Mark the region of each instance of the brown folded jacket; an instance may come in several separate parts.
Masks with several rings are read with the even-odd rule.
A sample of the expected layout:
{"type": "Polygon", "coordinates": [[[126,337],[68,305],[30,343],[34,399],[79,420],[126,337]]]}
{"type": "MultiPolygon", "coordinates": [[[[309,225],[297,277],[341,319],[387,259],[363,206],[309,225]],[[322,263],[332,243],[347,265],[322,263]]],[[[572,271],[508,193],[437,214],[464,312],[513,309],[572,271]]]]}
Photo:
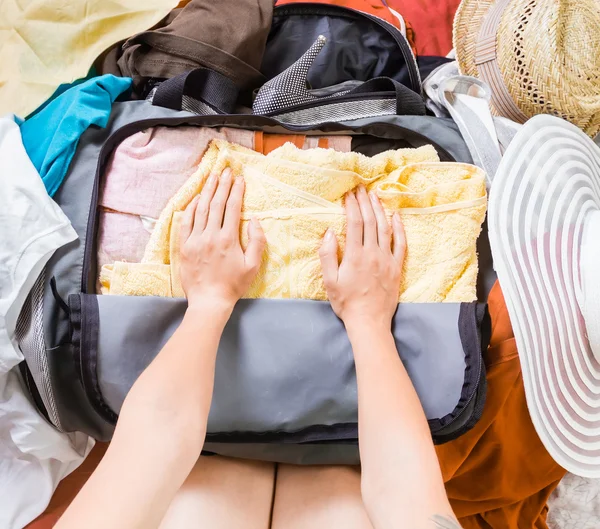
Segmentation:
{"type": "Polygon", "coordinates": [[[170,78],[199,67],[206,67],[217,71],[233,80],[243,90],[256,88],[266,81],[259,71],[272,20],[273,0],[193,0],[184,7],[175,9],[155,28],[135,35],[109,52],[106,56],[101,67],[102,73],[110,73],[133,78],[134,90],[139,96],[143,91],[146,80],[150,78],[170,78]]]}
{"type": "MultiPolygon", "coordinates": [[[[459,438],[436,448],[451,504],[464,529],[546,529],[547,499],[565,473],[546,451],[535,431],[527,409],[520,365],[514,337],[504,299],[498,282],[489,295],[489,307],[492,323],[492,332],[490,345],[485,355],[488,387],[485,407],[481,418],[474,428],[459,438]]],[[[60,484],[46,513],[31,525],[29,529],[44,529],[57,520],[87,478],[105,450],[105,446],[99,444],[81,467],[60,484]]]]}

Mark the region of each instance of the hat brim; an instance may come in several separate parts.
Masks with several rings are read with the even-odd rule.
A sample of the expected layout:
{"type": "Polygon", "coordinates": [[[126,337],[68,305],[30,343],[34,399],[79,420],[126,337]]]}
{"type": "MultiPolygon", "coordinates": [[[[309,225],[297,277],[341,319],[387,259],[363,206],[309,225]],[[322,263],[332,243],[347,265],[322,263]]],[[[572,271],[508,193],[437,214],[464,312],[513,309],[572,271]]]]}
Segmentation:
{"type": "Polygon", "coordinates": [[[478,77],[478,71],[475,62],[475,56],[478,37],[483,19],[491,7],[495,4],[495,0],[462,0],[456,12],[453,25],[453,43],[460,72],[463,75],[478,77]]]}
{"type": "Polygon", "coordinates": [[[493,181],[489,199],[488,220],[490,242],[495,266],[509,311],[521,362],[528,408],[538,435],[551,456],[564,468],[579,476],[600,478],[600,365],[591,351],[581,310],[582,294],[579,260],[584,228],[592,215],[600,209],[600,148],[578,128],[558,118],[541,114],[529,120],[514,138],[506,152],[493,181]]]}

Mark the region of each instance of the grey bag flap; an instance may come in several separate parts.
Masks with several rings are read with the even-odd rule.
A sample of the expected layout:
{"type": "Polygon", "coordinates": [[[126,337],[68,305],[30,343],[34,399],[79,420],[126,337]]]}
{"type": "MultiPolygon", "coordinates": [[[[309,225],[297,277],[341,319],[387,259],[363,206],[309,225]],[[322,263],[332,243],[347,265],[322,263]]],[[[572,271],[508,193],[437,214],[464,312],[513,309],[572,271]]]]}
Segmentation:
{"type": "MultiPolygon", "coordinates": [[[[208,425],[209,441],[233,433],[266,434],[296,433],[293,443],[315,440],[315,428],[335,426],[335,439],[345,438],[344,425],[357,423],[357,388],[352,351],[343,323],[335,316],[328,302],[301,300],[279,300],[262,299],[239,301],[225,329],[218,352],[213,400],[208,425]]],[[[81,294],[81,329],[87,329],[80,352],[82,372],[90,374],[84,381],[88,394],[99,406],[117,414],[129,389],[179,325],[187,305],[184,299],[148,297],[102,296],[81,294]]],[[[417,391],[428,419],[445,427],[444,418],[455,413],[460,404],[464,404],[479,383],[481,348],[477,331],[465,325],[465,314],[474,313],[476,304],[428,303],[399,304],[393,323],[393,331],[401,358],[417,391]]],[[[316,440],[325,439],[320,431],[316,440]]],[[[473,318],[472,328],[480,324],[473,318]]],[[[78,304],[71,303],[73,311],[78,304]]],[[[350,435],[356,436],[354,427],[350,435]]]]}

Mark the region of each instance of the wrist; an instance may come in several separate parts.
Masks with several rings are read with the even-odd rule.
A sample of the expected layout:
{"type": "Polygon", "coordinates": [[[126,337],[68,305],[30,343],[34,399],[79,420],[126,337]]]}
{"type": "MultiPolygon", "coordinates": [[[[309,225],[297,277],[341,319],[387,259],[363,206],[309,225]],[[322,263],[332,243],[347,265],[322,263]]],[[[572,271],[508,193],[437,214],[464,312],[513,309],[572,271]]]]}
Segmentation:
{"type": "Polygon", "coordinates": [[[360,316],[355,318],[349,317],[343,319],[347,334],[358,335],[371,334],[375,333],[379,335],[392,332],[392,323],[390,319],[382,318],[360,316]]]}
{"type": "Polygon", "coordinates": [[[204,321],[212,321],[223,326],[226,324],[232,313],[235,303],[221,298],[202,298],[204,299],[192,300],[194,301],[188,300],[188,307],[186,311],[186,317],[191,317],[195,320],[204,321]]]}
{"type": "Polygon", "coordinates": [[[344,319],[344,324],[348,335],[351,342],[358,339],[364,338],[369,339],[373,337],[380,337],[392,335],[391,326],[391,321],[384,318],[363,318],[365,317],[352,319],[350,318],[344,319]]]}

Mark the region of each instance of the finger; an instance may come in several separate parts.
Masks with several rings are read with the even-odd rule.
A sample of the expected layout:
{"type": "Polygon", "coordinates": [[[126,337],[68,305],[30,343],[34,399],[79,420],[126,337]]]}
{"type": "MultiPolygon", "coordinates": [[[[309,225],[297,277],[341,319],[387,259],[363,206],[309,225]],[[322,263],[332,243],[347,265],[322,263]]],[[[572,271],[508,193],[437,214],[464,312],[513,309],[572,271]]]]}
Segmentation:
{"type": "Polygon", "coordinates": [[[403,263],[404,258],[406,249],[406,239],[405,234],[404,227],[399,214],[395,213],[392,219],[393,233],[393,254],[395,258],[399,263],[403,263]]]}
{"type": "Polygon", "coordinates": [[[334,231],[330,228],[326,233],[319,251],[319,255],[322,268],[324,282],[326,287],[337,282],[339,264],[338,259],[338,245],[337,238],[334,231]]]}
{"type": "Polygon", "coordinates": [[[245,260],[248,270],[258,270],[261,263],[263,254],[266,244],[266,240],[264,232],[259,222],[254,217],[248,224],[248,233],[249,241],[245,253],[245,260]]]}
{"type": "Polygon", "coordinates": [[[216,230],[220,230],[223,224],[224,212],[230,192],[232,184],[232,174],[231,169],[226,168],[221,175],[219,179],[219,184],[210,203],[207,227],[209,229],[216,230]]]}
{"type": "Polygon", "coordinates": [[[363,220],[357,200],[353,193],[348,193],[346,196],[345,204],[347,220],[346,237],[346,254],[350,254],[358,250],[363,245],[363,220]]]}
{"type": "Polygon", "coordinates": [[[180,248],[187,241],[191,234],[193,230],[194,224],[194,219],[197,207],[199,201],[200,195],[196,195],[188,205],[185,210],[181,223],[180,232],[180,248]]]}
{"type": "Polygon", "coordinates": [[[362,184],[357,191],[357,198],[363,221],[363,243],[365,247],[377,247],[377,223],[373,208],[365,188],[362,184]]]}
{"type": "Polygon", "coordinates": [[[243,178],[238,177],[233,184],[226,206],[225,215],[223,223],[223,230],[228,233],[236,237],[236,240],[239,240],[239,231],[245,184],[243,178]]]}
{"type": "Polygon", "coordinates": [[[207,180],[200,194],[196,209],[194,221],[194,227],[197,233],[200,234],[205,230],[207,224],[210,204],[218,184],[218,174],[212,173],[207,180]]]}
{"type": "Polygon", "coordinates": [[[370,197],[377,223],[377,229],[378,243],[381,249],[387,252],[391,252],[391,229],[385,213],[385,211],[378,196],[374,192],[370,192],[370,197]]]}

